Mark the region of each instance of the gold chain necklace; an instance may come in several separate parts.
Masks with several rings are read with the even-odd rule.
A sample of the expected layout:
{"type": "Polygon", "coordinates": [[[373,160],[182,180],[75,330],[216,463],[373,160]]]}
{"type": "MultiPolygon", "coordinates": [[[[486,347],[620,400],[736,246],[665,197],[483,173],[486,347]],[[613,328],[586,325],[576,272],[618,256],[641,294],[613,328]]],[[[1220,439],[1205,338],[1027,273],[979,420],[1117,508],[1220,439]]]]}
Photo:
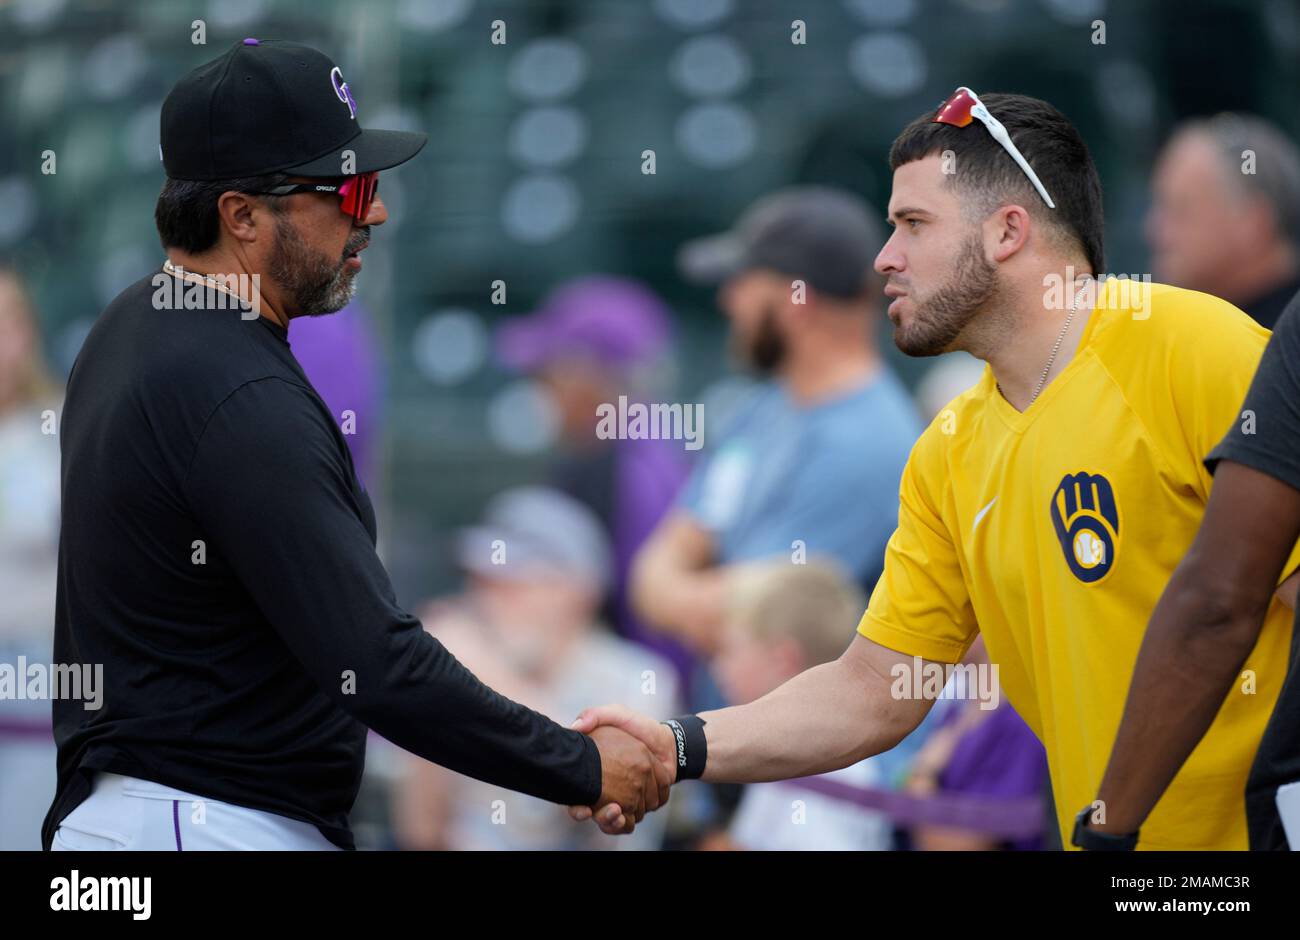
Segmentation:
{"type": "Polygon", "coordinates": [[[1068,315],[1052,349],[1051,354],[1027,406],[1032,405],[1045,385],[1046,380],[1075,314],[1079,308],[1084,292],[1088,285],[1088,279],[1078,291],[1068,315]]]}
{"type": "MultiPolygon", "coordinates": [[[[1089,277],[1077,292],[1074,301],[1053,347],[1046,365],[1029,401],[1026,405],[1026,409],[1034,402],[1042,390],[1074,316],[1080,304],[1085,289],[1093,278],[1089,277]]],[[[999,393],[1005,396],[999,383],[995,383],[999,393]]]]}
{"type": "Polygon", "coordinates": [[[250,303],[245,298],[231,290],[214,277],[199,272],[187,271],[172,264],[171,259],[166,259],[163,266],[163,271],[189,283],[207,284],[245,304],[250,303]]]}

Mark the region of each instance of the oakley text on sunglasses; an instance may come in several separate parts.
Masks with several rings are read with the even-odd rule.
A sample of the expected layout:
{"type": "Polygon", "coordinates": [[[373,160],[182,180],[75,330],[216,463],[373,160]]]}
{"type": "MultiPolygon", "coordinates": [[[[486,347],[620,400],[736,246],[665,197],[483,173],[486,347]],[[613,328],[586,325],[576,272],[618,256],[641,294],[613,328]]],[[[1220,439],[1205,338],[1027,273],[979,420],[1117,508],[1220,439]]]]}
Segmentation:
{"type": "Polygon", "coordinates": [[[287,183],[254,194],[282,196],[305,192],[336,193],[341,197],[340,210],[351,218],[354,224],[361,225],[368,216],[378,188],[378,171],[355,176],[350,176],[340,183],[313,182],[309,183],[287,183]]]}

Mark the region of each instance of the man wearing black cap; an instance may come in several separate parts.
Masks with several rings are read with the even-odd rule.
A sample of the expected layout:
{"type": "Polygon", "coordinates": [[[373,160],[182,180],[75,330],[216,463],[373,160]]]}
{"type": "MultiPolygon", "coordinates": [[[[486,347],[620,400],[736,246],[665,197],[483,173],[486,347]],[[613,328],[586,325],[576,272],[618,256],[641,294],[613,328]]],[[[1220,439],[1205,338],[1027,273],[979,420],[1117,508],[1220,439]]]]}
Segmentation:
{"type": "Polygon", "coordinates": [[[770,194],[747,211],[732,231],[688,243],[679,257],[684,274],[694,281],[721,284],[718,301],[730,322],[733,350],[744,365],[769,381],[712,437],[674,512],[661,522],[636,559],[632,595],[643,617],[705,653],[713,651],[721,624],[728,565],[775,556],[798,562],[803,555],[833,558],[851,579],[869,589],[882,568],[885,546],[897,523],[898,484],[911,447],[923,428],[905,389],[880,357],[875,340],[881,317],[880,281],[872,272],[873,259],[885,240],[871,211],[855,196],[822,186],[798,186],[770,194]]]}
{"type": "Polygon", "coordinates": [[[621,732],[586,738],[483,687],[398,604],[375,550],[375,517],[338,426],[294,359],[286,338],[290,318],[335,312],[349,300],[371,228],[387,219],[376,175],[413,157],[426,142],[423,134],[360,129],[354,92],[328,57],[300,44],[248,39],[180,81],[162,108],[161,153],[167,177],[155,215],[168,262],[114,299],[88,335],[69,379],[62,433],[62,510],[55,643],[56,662],[103,665],[102,708],[62,699],[53,704],[59,787],[41,834],[46,849],[352,848],[347,816],[360,784],[367,725],[401,747],[467,775],[556,802],[629,807],[625,829],[666,798],[667,773],[643,746],[621,732]]]}

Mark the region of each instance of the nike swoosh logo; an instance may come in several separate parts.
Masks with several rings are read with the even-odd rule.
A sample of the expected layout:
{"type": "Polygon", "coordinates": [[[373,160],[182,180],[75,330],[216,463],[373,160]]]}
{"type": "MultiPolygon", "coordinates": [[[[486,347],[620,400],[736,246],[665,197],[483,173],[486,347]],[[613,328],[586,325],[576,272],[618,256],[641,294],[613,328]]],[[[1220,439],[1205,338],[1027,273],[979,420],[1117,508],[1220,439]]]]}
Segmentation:
{"type": "Polygon", "coordinates": [[[975,518],[972,528],[972,536],[980,523],[993,506],[997,501],[998,497],[994,497],[994,499],[981,509],[975,518]]]}

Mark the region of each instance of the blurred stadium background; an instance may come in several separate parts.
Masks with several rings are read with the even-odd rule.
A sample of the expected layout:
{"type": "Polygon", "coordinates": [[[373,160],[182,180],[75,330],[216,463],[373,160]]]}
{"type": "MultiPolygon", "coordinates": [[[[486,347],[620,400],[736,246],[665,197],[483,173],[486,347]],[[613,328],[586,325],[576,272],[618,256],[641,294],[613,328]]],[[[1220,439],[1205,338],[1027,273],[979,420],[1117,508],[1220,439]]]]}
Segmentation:
{"type": "MultiPolygon", "coordinates": [[[[420,158],[383,179],[392,219],[378,234],[359,291],[380,326],[386,360],[385,542],[400,597],[427,592],[440,575],[438,533],[471,520],[489,493],[530,476],[530,460],[547,445],[547,425],[514,377],[492,365],[488,335],[499,318],[531,310],[546,291],[570,276],[606,271],[644,279],[671,303],[681,331],[676,400],[699,400],[724,370],[722,327],[711,293],[684,285],[673,264],[683,240],[727,227],[750,201],[794,180],[833,183],[863,195],[882,211],[888,197],[887,147],[902,125],[961,85],[1045,96],[1072,118],[1091,145],[1106,187],[1110,267],[1115,271],[1148,271],[1141,230],[1150,163],[1165,131],[1182,116],[1240,109],[1267,115],[1293,134],[1300,130],[1293,90],[1300,84],[1300,8],[1289,0],[1106,2],[1099,0],[824,0],[809,2],[690,0],[477,2],[473,0],[228,0],[164,2],[11,0],[0,5],[0,247],[29,278],[53,363],[65,374],[90,323],[111,297],[161,260],[151,209],[162,180],[156,120],[162,99],[176,78],[246,35],[292,39],[326,50],[346,70],[365,124],[425,130],[432,140],[420,158]],[[790,43],[790,22],[803,17],[815,41],[803,47],[790,43]],[[1092,45],[1088,23],[1106,20],[1106,45],[1092,45]],[[507,44],[490,44],[490,23],[507,21],[507,44]],[[57,153],[57,175],[41,176],[41,152],[57,153]],[[490,303],[491,281],[506,281],[508,303],[490,303]],[[194,19],[207,23],[207,46],[190,43],[194,19]],[[641,174],[641,150],[657,153],[657,173],[641,174]]],[[[907,381],[929,365],[898,357],[896,364],[907,381]]]]}
{"type": "MultiPolygon", "coordinates": [[[[391,216],[368,253],[358,300],[371,315],[382,365],[382,434],[373,486],[381,512],[381,547],[401,600],[409,606],[456,586],[451,536],[479,516],[490,495],[537,478],[555,443],[555,416],[538,387],[501,366],[493,357],[492,332],[508,318],[532,311],[550,289],[573,277],[599,273],[635,277],[652,287],[675,313],[676,343],[665,372],[667,401],[722,401],[738,382],[725,359],[725,328],[712,292],[685,284],[674,263],[682,241],[726,228],[754,198],[796,181],[834,184],[861,195],[883,212],[889,194],[888,147],[900,127],[965,83],[978,91],[1014,91],[1048,99],[1074,120],[1092,149],[1106,189],[1110,270],[1118,273],[1150,270],[1142,229],[1153,157],[1176,121],[1225,110],[1253,111],[1300,137],[1300,4],[1291,0],[630,0],[167,0],[0,0],[0,252],[26,279],[55,378],[62,381],[90,324],[110,298],[163,261],[151,213],[163,177],[157,149],[159,105],[175,80],[244,36],[291,39],[322,49],[341,65],[358,102],[362,125],[427,131],[431,142],[417,160],[384,176],[382,192],[391,216]],[[790,43],[794,19],[807,21],[808,45],[790,43]],[[507,43],[491,43],[491,23],[506,22],[507,43]],[[41,173],[44,151],[57,154],[57,173],[41,173]],[[641,172],[645,149],[656,151],[656,173],[641,172]],[[195,20],[205,22],[206,45],[191,42],[195,20]],[[506,303],[490,302],[496,280],[506,282],[506,303]],[[1092,22],[1105,22],[1105,44],[1094,44],[1092,22]]],[[[910,388],[934,362],[908,360],[881,344],[910,388]]]]}

